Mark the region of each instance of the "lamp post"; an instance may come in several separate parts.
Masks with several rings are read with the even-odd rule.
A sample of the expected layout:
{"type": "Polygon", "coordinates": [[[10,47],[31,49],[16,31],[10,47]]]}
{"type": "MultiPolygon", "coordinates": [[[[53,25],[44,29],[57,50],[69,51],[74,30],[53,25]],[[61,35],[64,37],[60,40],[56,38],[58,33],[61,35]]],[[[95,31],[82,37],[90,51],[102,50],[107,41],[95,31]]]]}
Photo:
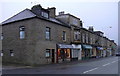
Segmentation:
{"type": "MultiPolygon", "coordinates": [[[[108,32],[108,40],[110,37],[110,30],[108,32]]],[[[107,27],[110,29],[112,28],[112,26],[111,26],[107,27]]]]}

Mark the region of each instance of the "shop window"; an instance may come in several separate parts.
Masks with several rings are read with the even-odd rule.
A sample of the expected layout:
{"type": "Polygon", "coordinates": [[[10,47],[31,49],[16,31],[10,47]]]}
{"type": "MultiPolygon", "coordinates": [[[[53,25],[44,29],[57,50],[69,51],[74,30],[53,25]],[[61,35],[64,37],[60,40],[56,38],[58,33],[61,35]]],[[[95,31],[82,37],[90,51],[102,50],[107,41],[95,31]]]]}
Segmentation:
{"type": "Polygon", "coordinates": [[[24,39],[25,37],[25,28],[26,27],[22,26],[19,28],[20,32],[20,39],[24,39]]]}
{"type": "Polygon", "coordinates": [[[70,58],[70,49],[58,49],[58,58],[70,58]]]}
{"type": "Polygon", "coordinates": [[[10,56],[14,56],[14,54],[13,50],[10,50],[10,56]]]}
{"type": "Polygon", "coordinates": [[[50,56],[50,49],[46,49],[46,55],[45,53],[46,58],[49,58],[50,56]]]}
{"type": "Polygon", "coordinates": [[[66,58],[70,58],[70,49],[67,49],[65,55],[66,53],[66,58]]]}

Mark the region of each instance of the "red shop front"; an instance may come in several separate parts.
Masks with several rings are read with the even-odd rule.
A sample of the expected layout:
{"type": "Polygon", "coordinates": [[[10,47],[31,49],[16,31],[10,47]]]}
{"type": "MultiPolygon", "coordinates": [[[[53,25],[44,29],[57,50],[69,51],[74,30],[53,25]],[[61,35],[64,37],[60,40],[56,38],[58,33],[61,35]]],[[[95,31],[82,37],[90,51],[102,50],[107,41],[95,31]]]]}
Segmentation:
{"type": "Polygon", "coordinates": [[[57,63],[67,62],[71,61],[71,49],[73,48],[72,45],[68,45],[58,44],[60,45],[56,45],[58,46],[57,51],[57,63]]]}

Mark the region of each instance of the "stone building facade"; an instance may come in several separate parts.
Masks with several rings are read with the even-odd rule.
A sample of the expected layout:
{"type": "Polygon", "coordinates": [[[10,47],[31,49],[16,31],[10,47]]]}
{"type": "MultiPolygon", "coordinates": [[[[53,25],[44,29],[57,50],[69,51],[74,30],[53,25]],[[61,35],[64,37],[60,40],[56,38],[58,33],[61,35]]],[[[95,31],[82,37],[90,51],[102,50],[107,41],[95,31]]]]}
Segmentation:
{"type": "Polygon", "coordinates": [[[13,63],[17,63],[29,65],[49,64],[52,63],[59,63],[77,60],[87,59],[89,58],[104,57],[110,55],[114,55],[115,52],[114,52],[117,45],[114,42],[103,36],[103,32],[101,35],[101,32],[95,32],[92,27],[92,29],[87,29],[83,28],[82,22],[81,19],[74,16],[70,14],[64,14],[64,12],[60,12],[58,16],[56,16],[56,8],[54,7],[46,9],[43,8],[39,5],[35,5],[31,9],[26,9],[9,19],[3,22],[1,26],[2,26],[1,38],[2,44],[1,55],[4,63],[9,63],[7,62],[13,63]],[[114,51],[110,52],[110,50],[107,49],[109,48],[110,49],[112,46],[114,51]]]}

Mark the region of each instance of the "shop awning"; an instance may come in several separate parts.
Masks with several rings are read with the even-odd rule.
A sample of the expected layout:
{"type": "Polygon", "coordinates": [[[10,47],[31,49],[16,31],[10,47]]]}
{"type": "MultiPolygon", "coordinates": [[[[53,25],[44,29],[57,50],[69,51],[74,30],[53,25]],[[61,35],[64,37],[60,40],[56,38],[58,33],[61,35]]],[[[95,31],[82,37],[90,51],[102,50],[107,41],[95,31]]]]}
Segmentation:
{"type": "Polygon", "coordinates": [[[103,48],[101,47],[97,47],[98,50],[103,50],[103,48]]]}
{"type": "Polygon", "coordinates": [[[71,45],[59,44],[58,43],[58,48],[67,48],[65,49],[69,48],[69,49],[74,47],[71,45]]]}
{"type": "Polygon", "coordinates": [[[82,45],[84,49],[92,49],[92,46],[90,45],[82,45]]]}
{"type": "Polygon", "coordinates": [[[73,48],[76,49],[81,49],[81,45],[78,45],[72,44],[73,48]]]}

